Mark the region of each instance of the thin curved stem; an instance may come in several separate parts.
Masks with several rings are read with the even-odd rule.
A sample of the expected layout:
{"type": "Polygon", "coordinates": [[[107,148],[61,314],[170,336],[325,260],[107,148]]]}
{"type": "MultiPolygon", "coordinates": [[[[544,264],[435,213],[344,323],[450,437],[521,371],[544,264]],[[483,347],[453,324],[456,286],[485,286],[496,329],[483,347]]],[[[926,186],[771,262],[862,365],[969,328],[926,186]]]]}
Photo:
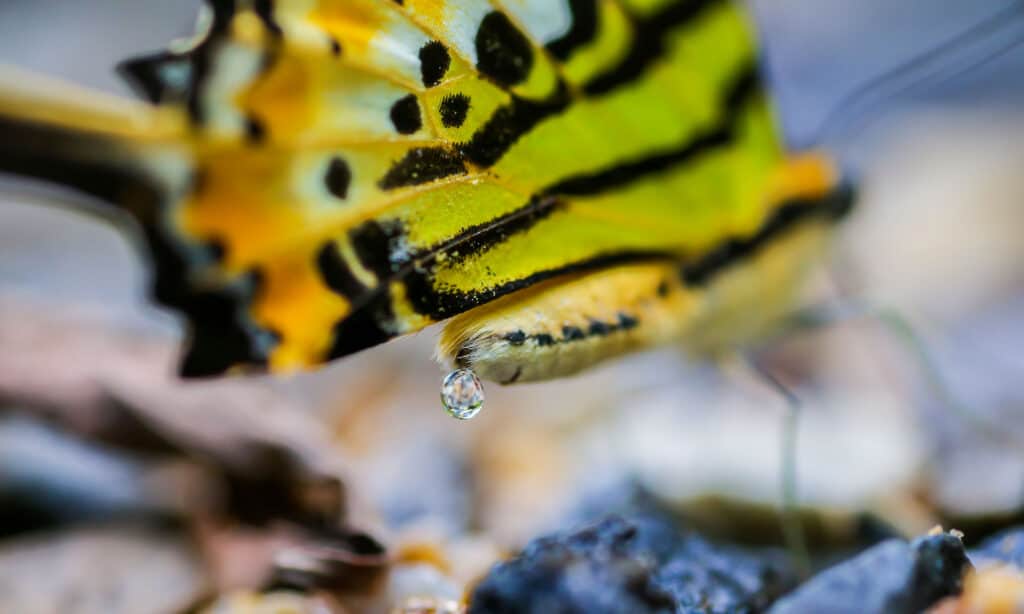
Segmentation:
{"type": "Polygon", "coordinates": [[[748,357],[747,361],[750,366],[772,390],[779,394],[786,404],[786,412],[783,418],[780,446],[780,479],[781,495],[780,516],[783,539],[795,568],[801,576],[806,577],[810,574],[810,556],[800,512],[799,500],[798,465],[799,422],[802,412],[802,404],[798,396],[794,393],[781,381],[752,358],[748,357]]]}

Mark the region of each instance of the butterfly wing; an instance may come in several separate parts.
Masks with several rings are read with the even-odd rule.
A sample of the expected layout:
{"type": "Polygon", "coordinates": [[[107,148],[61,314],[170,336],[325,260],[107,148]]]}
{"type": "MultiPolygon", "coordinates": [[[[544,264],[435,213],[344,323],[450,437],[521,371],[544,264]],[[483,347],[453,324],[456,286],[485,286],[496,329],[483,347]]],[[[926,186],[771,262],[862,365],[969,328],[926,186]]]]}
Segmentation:
{"type": "Polygon", "coordinates": [[[757,234],[775,206],[765,194],[782,152],[756,70],[753,38],[741,9],[726,0],[403,0],[213,0],[200,36],[187,46],[125,64],[125,70],[151,100],[188,118],[181,146],[136,146],[150,173],[165,177],[191,169],[187,183],[179,178],[146,225],[159,262],[158,297],[190,315],[194,338],[183,369],[190,374],[215,373],[236,365],[264,363],[275,369],[293,369],[347,355],[559,275],[644,260],[699,261],[725,242],[757,234]]]}

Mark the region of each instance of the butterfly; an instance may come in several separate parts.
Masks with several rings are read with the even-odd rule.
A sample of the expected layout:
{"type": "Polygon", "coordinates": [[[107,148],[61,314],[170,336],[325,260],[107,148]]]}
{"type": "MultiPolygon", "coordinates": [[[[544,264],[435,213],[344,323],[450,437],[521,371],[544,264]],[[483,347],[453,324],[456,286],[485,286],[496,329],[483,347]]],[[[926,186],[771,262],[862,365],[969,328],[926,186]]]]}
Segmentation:
{"type": "Polygon", "coordinates": [[[753,29],[740,3],[724,0],[207,0],[194,38],[119,67],[145,101],[117,100],[5,71],[0,87],[0,170],[68,185],[130,213],[139,221],[153,259],[155,299],[187,315],[191,327],[181,373],[199,377],[239,369],[298,370],[334,360],[444,320],[437,357],[503,384],[566,376],[627,352],[681,340],[696,353],[714,353],[755,337],[790,310],[801,278],[826,243],[832,226],[851,209],[852,191],[827,155],[786,151],[764,86],[753,29]]]}

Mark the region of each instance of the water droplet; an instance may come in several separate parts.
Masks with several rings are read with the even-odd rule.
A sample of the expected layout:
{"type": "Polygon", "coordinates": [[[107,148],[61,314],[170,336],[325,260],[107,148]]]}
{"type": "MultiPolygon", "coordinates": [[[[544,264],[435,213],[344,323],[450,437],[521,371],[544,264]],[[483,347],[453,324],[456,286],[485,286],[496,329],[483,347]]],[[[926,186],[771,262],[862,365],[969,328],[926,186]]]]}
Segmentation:
{"type": "Polygon", "coordinates": [[[476,416],[483,407],[484,400],[483,385],[474,372],[469,369],[458,369],[451,372],[442,380],[441,397],[445,409],[452,417],[462,420],[468,420],[476,416]]]}

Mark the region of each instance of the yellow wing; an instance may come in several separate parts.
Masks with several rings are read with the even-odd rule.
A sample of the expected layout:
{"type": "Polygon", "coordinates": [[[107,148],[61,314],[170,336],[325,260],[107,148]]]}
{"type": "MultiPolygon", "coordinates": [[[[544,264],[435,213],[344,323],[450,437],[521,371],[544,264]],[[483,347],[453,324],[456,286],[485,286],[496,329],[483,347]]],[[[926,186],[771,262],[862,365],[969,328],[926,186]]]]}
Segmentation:
{"type": "MultiPolygon", "coordinates": [[[[774,223],[821,212],[810,199],[784,209],[769,193],[784,155],[759,81],[752,35],[741,9],[726,0],[249,0],[213,0],[196,41],[124,66],[159,111],[130,135],[66,119],[36,157],[55,151],[90,168],[113,168],[102,186],[24,162],[26,146],[0,147],[0,167],[62,180],[129,207],[142,219],[157,261],[157,298],[189,314],[194,334],[183,370],[190,374],[215,373],[236,365],[265,364],[274,369],[295,369],[350,354],[547,279],[636,262],[670,262],[691,283],[716,272],[733,247],[751,242],[774,223]]],[[[18,114],[17,105],[0,103],[0,114],[21,145],[53,122],[18,114]]],[[[823,195],[819,180],[809,196],[823,195]]]]}

